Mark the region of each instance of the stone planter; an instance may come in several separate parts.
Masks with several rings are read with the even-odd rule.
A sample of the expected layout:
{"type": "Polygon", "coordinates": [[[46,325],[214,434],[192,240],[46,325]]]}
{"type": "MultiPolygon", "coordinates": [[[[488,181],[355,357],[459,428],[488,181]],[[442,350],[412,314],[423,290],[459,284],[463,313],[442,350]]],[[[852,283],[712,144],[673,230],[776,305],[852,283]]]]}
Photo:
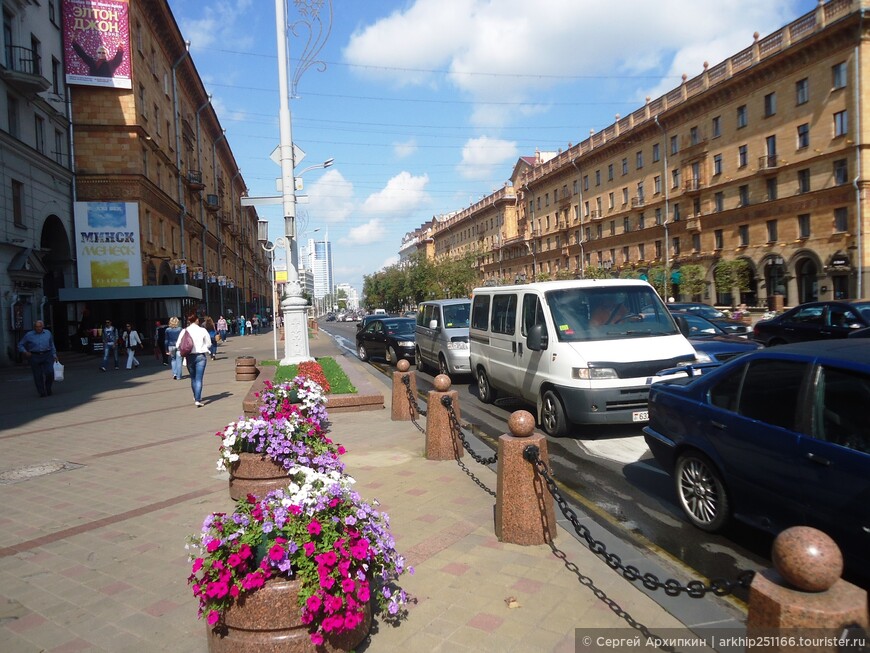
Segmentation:
{"type": "Polygon", "coordinates": [[[207,627],[209,653],[316,653],[350,651],[361,643],[370,630],[372,618],[370,606],[367,606],[365,618],[355,630],[336,636],[328,636],[323,646],[315,646],[310,639],[309,627],[301,623],[301,610],[298,598],[299,584],[297,580],[270,579],[260,588],[243,596],[225,612],[222,624],[215,628],[207,627]]]}
{"type": "Polygon", "coordinates": [[[229,494],[233,500],[244,499],[249,493],[261,499],[270,491],[287,486],[287,471],[279,464],[269,458],[257,453],[239,453],[239,459],[230,466],[229,494]]]}

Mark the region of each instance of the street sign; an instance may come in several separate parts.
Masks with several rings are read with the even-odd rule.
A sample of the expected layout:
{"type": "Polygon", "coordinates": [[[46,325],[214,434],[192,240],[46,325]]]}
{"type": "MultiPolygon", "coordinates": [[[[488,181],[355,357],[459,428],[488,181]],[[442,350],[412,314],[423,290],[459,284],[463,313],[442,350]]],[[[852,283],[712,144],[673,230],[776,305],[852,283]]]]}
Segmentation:
{"type": "MultiPolygon", "coordinates": [[[[293,162],[294,166],[298,166],[305,157],[306,153],[294,143],[293,146],[293,162]]],[[[279,145],[270,153],[270,159],[278,165],[281,166],[281,149],[279,145]]]]}

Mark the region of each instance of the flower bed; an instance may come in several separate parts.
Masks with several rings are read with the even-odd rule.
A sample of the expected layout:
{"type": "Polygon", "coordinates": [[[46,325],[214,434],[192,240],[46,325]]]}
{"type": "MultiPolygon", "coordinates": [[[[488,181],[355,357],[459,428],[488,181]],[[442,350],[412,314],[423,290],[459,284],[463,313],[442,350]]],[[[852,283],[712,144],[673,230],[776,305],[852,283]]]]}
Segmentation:
{"type": "Polygon", "coordinates": [[[355,480],[334,470],[324,473],[305,467],[291,467],[286,489],[273,491],[261,500],[251,496],[237,503],[233,514],[213,513],[205,519],[201,533],[193,542],[192,571],[188,579],[199,602],[199,612],[211,627],[219,627],[224,614],[235,600],[258,589],[270,578],[297,578],[301,585],[298,599],[303,623],[308,625],[312,644],[321,645],[328,634],[338,634],[355,629],[365,617],[366,607],[373,599],[377,611],[387,621],[398,620],[405,615],[406,594],[396,583],[405,569],[404,559],[396,552],[387,516],[365,502],[350,488],[355,480]]]}

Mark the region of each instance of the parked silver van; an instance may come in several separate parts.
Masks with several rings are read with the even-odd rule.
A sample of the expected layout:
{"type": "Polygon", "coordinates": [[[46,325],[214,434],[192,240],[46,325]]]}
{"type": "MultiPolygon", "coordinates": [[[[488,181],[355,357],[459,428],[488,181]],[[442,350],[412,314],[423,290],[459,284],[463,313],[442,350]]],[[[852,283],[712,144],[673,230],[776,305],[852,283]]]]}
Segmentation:
{"type": "Polygon", "coordinates": [[[469,352],[469,323],[471,300],[462,298],[425,301],[418,306],[416,329],[416,362],[419,369],[430,366],[438,369],[439,373],[451,375],[470,373],[469,352]]]}

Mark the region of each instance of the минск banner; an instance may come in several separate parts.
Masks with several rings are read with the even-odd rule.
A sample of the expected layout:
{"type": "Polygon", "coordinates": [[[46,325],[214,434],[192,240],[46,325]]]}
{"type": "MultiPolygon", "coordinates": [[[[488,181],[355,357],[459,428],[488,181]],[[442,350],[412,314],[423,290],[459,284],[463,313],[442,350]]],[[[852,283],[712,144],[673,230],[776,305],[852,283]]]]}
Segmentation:
{"type": "Polygon", "coordinates": [[[142,270],[138,204],[121,202],[75,202],[75,237],[78,262],[78,284],[80,288],[119,287],[142,286],[142,270]]]}

